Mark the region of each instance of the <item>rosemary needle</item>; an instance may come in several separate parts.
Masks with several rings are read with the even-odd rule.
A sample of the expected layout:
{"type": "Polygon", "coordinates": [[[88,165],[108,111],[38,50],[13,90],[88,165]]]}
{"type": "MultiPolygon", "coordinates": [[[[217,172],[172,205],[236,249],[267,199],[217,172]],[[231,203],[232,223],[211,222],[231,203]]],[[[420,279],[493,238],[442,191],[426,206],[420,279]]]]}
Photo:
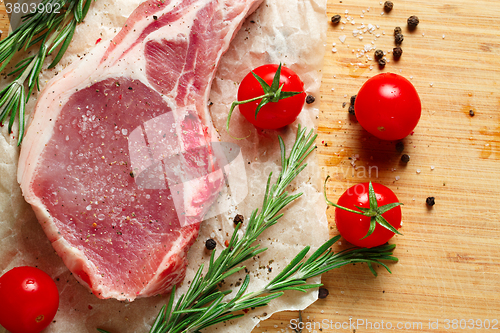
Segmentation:
{"type": "MultiPolygon", "coordinates": [[[[245,293],[251,281],[248,273],[235,296],[228,301],[224,297],[232,292],[219,290],[218,285],[222,280],[246,268],[241,263],[266,250],[255,243],[259,235],[265,230],[275,224],[283,215],[280,211],[303,194],[289,194],[285,189],[306,166],[303,162],[316,147],[313,145],[316,138],[312,131],[308,133],[299,125],[295,142],[287,158],[284,141],[279,136],[282,169],[275,183],[271,185],[272,173],[268,178],[262,207],[260,211],[257,209],[252,212],[247,228],[240,240],[238,233],[241,223],[236,226],[228,246],[215,259],[215,251],[212,252],[207,273],[203,275],[203,264],[198,270],[186,293],[180,296],[174,305],[175,286],[171,293],[168,304],[162,307],[151,328],[149,333],[179,333],[198,332],[203,329],[221,322],[238,318],[244,315],[243,310],[267,305],[272,300],[281,296],[287,290],[296,290],[305,292],[309,289],[319,287],[321,284],[308,284],[307,280],[331,270],[351,263],[366,262],[372,273],[377,275],[371,264],[380,264],[390,272],[389,268],[380,260],[398,261],[392,254],[395,245],[385,245],[369,249],[365,248],[352,248],[334,254],[330,247],[339,240],[340,236],[334,237],[321,246],[306,260],[305,259],[310,247],[305,248],[269,283],[263,289],[250,293],[245,293]]],[[[98,332],[107,333],[99,328],[98,332]]]]}
{"type": "Polygon", "coordinates": [[[47,55],[51,54],[59,47],[59,51],[47,68],[53,68],[60,60],[66,51],[72,39],[77,24],[83,21],[90,7],[91,0],[44,0],[37,6],[37,10],[22,17],[22,24],[5,39],[0,42],[0,72],[6,68],[17,52],[27,50],[38,45],[38,49],[34,55],[26,57],[15,65],[12,71],[8,75],[17,75],[14,80],[0,91],[0,124],[9,117],[8,131],[10,134],[17,114],[19,123],[18,146],[23,141],[25,126],[25,107],[35,87],[39,90],[39,77],[47,55]],[[59,7],[61,10],[51,10],[59,7]],[[51,11],[45,11],[50,7],[51,11]]]}

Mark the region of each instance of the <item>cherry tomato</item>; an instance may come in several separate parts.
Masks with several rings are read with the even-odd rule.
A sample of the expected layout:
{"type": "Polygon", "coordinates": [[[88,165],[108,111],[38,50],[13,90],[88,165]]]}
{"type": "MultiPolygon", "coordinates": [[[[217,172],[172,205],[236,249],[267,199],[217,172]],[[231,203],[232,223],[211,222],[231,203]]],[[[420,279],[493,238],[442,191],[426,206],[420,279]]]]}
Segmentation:
{"type": "Polygon", "coordinates": [[[27,266],[15,267],[0,277],[0,324],[12,333],[38,333],[48,326],[52,321],[57,311],[59,304],[59,295],[56,285],[49,275],[37,268],[27,266]]]}
{"type": "MultiPolygon", "coordinates": [[[[301,112],[306,96],[304,89],[304,85],[297,74],[288,68],[282,66],[279,81],[279,86],[283,85],[282,91],[287,92],[300,92],[299,94],[289,97],[281,99],[276,102],[270,102],[263,106],[259,112],[256,119],[255,113],[261,99],[243,104],[239,104],[239,110],[247,120],[258,128],[267,129],[277,129],[293,123],[301,112]]],[[[238,101],[249,100],[265,94],[261,85],[257,79],[250,73],[245,76],[240,85],[238,91],[238,101]]],[[[257,68],[251,71],[260,77],[270,86],[272,86],[273,79],[279,67],[278,65],[272,64],[268,64],[257,68]]]]}
{"type": "Polygon", "coordinates": [[[399,75],[391,73],[381,73],[367,80],[363,85],[357,95],[354,108],[356,117],[362,127],[370,133],[379,138],[385,140],[399,140],[407,136],[414,130],[421,116],[421,103],[417,92],[413,85],[405,78],[399,75]]]}
{"type": "MultiPolygon", "coordinates": [[[[352,244],[357,246],[370,248],[384,244],[396,234],[389,230],[377,222],[373,231],[368,237],[364,238],[368,233],[370,226],[371,217],[358,214],[336,207],[335,212],[335,219],[337,228],[343,238],[352,244]]],[[[360,212],[362,211],[356,207],[366,208],[370,208],[370,196],[369,189],[370,183],[360,183],[349,188],[338,200],[337,205],[349,209],[360,212]]],[[[398,199],[394,193],[387,187],[377,183],[372,184],[376,200],[377,208],[383,208],[386,204],[398,203],[398,199]]],[[[380,215],[396,230],[401,227],[401,209],[399,205],[389,210],[380,215]]]]}

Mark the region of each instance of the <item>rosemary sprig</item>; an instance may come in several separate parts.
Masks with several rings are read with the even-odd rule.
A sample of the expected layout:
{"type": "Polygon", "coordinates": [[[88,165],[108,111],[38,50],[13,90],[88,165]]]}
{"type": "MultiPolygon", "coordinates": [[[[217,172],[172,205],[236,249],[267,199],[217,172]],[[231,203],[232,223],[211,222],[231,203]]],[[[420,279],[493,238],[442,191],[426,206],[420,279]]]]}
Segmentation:
{"type": "Polygon", "coordinates": [[[28,102],[31,94],[35,87],[39,90],[39,75],[42,69],[46,56],[52,54],[59,46],[59,50],[48,68],[53,68],[60,60],[66,51],[72,39],[77,24],[83,21],[90,7],[91,0],[44,0],[36,7],[45,9],[52,8],[60,8],[60,10],[53,10],[49,11],[41,10],[23,16],[21,25],[16,29],[5,39],[0,42],[0,71],[4,70],[17,52],[27,50],[39,43],[38,51],[33,55],[25,58],[16,64],[14,68],[8,75],[17,75],[15,79],[0,91],[0,124],[10,115],[8,130],[10,134],[17,114],[19,118],[19,124],[18,145],[20,145],[24,136],[25,122],[25,106],[28,102]]]}
{"type": "Polygon", "coordinates": [[[306,260],[303,260],[311,248],[307,246],[290,262],[291,263],[266,286],[260,290],[245,295],[251,277],[247,274],[235,297],[229,301],[222,301],[226,294],[218,292],[212,304],[204,306],[196,306],[190,309],[172,311],[171,307],[164,306],[150,331],[155,333],[166,332],[172,333],[177,332],[196,332],[220,322],[238,318],[244,315],[241,311],[246,309],[265,306],[272,300],[281,296],[287,290],[294,290],[305,292],[309,289],[319,287],[323,284],[308,284],[307,279],[320,275],[330,270],[349,264],[363,262],[368,264],[373,274],[377,275],[372,266],[374,263],[382,265],[390,272],[390,268],[380,260],[398,261],[398,259],[392,255],[395,245],[385,245],[369,249],[356,247],[341,251],[335,254],[330,247],[339,240],[341,236],[336,236],[325,243],[306,260]],[[161,320],[166,318],[169,313],[173,315],[184,315],[183,326],[177,326],[174,330],[165,330],[161,324],[161,320]]]}
{"type": "Polygon", "coordinates": [[[279,137],[281,153],[282,169],[275,184],[270,185],[272,174],[269,175],[261,212],[257,209],[252,212],[246,231],[240,240],[238,234],[239,224],[235,229],[228,247],[221,251],[220,255],[215,260],[215,251],[212,252],[207,273],[203,275],[203,265],[198,269],[187,292],[179,297],[178,301],[174,303],[175,287],[172,291],[168,303],[162,307],[151,328],[149,333],[163,333],[196,332],[221,322],[244,316],[243,310],[267,305],[272,300],[281,296],[287,290],[296,290],[303,291],[320,286],[320,284],[308,284],[307,280],[333,269],[352,263],[365,262],[374,274],[373,263],[381,264],[390,272],[389,268],[379,260],[398,260],[391,255],[395,245],[387,245],[369,249],[363,248],[352,248],[334,254],[330,248],[341,236],[334,237],[323,245],[304,261],[310,247],[305,248],[263,289],[250,293],[246,293],[251,277],[247,274],[235,297],[228,301],[223,299],[233,291],[220,291],[217,286],[222,280],[246,268],[238,265],[250,258],[267,250],[254,242],[262,232],[276,223],[283,215],[280,211],[303,193],[291,195],[284,190],[307,165],[302,162],[316,148],[313,144],[316,137],[311,130],[306,136],[306,130],[299,126],[296,139],[287,159],[284,141],[279,137]]]}
{"type": "Polygon", "coordinates": [[[299,125],[295,141],[287,159],[285,144],[280,136],[279,140],[281,152],[282,168],[275,184],[271,186],[272,172],[268,178],[263,203],[261,210],[255,209],[251,214],[247,228],[240,240],[238,233],[240,225],[236,226],[228,246],[215,258],[216,251],[213,251],[209,262],[208,272],[202,276],[203,264],[198,270],[186,294],[182,295],[173,308],[173,290],[169,304],[159,316],[150,332],[183,332],[188,326],[193,325],[192,319],[196,317],[196,322],[203,323],[208,321],[212,322],[216,319],[222,321],[241,316],[228,314],[222,318],[216,315],[220,310],[222,299],[228,292],[219,291],[217,286],[221,281],[243,269],[239,264],[265,251],[267,248],[260,248],[260,244],[254,245],[257,238],[267,229],[276,223],[283,215],[280,211],[303,194],[289,194],[285,189],[292,181],[307,165],[302,162],[316,148],[313,144],[316,138],[312,130],[308,133],[299,125]],[[183,311],[195,310],[209,303],[212,310],[201,317],[185,315],[183,311]]]}

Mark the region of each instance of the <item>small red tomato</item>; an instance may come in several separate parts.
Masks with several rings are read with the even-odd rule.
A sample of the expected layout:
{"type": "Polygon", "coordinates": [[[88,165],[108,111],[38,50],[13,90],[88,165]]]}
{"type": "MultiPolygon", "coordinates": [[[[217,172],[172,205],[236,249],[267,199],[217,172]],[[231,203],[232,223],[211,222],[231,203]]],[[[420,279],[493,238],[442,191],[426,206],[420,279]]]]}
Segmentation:
{"type": "Polygon", "coordinates": [[[0,277],[0,324],[12,333],[38,333],[47,327],[52,321],[57,311],[59,304],[59,295],[56,285],[49,275],[36,267],[23,266],[14,268],[9,271],[0,277]]]}
{"type": "Polygon", "coordinates": [[[336,205],[327,199],[328,204],[336,207],[335,214],[335,218],[337,229],[344,239],[356,246],[370,248],[384,244],[397,233],[400,234],[397,230],[401,227],[401,211],[400,204],[396,195],[387,187],[377,183],[369,183],[357,184],[348,189],[339,199],[336,205]]]}
{"type": "Polygon", "coordinates": [[[379,138],[385,140],[399,140],[407,136],[414,130],[421,116],[421,104],[419,96],[413,85],[405,78],[399,75],[391,73],[381,73],[369,79],[365,82],[356,96],[354,109],[356,117],[362,127],[370,133],[379,138]]]}
{"type": "Polygon", "coordinates": [[[282,85],[281,91],[277,93],[281,94],[281,99],[272,102],[272,99],[259,110],[257,117],[255,116],[256,110],[263,98],[243,104],[239,104],[239,110],[247,120],[258,128],[267,129],[277,129],[293,123],[301,112],[306,96],[304,89],[304,84],[301,80],[298,75],[288,68],[272,64],[268,64],[257,68],[245,76],[240,85],[238,91],[238,103],[256,98],[266,94],[261,84],[252,72],[264,80],[268,86],[272,88],[276,73],[281,68],[279,79],[279,86],[276,80],[274,87],[276,92],[282,85]],[[290,96],[289,92],[296,92],[297,94],[290,96]]]}

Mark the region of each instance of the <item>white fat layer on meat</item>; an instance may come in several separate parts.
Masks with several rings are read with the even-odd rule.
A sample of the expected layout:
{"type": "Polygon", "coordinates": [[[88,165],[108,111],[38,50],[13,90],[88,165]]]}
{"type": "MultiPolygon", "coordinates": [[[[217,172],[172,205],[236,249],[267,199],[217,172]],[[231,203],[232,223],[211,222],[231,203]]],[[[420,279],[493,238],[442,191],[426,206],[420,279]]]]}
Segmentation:
{"type": "MultiPolygon", "coordinates": [[[[61,296],[60,307],[55,320],[45,332],[89,332],[98,327],[119,332],[138,332],[147,331],[160,307],[167,302],[167,296],[139,299],[131,303],[98,299],[77,282],[54,251],[28,204],[24,202],[16,178],[17,163],[19,151],[16,145],[17,139],[7,134],[7,126],[3,126],[0,137],[0,274],[16,266],[29,265],[40,267],[55,279],[61,296]]],[[[296,124],[300,123],[309,127],[314,125],[319,106],[319,89],[327,21],[325,0],[277,0],[264,2],[255,14],[246,21],[222,60],[212,85],[210,115],[224,142],[232,140],[223,130],[230,103],[236,95],[237,85],[248,71],[262,64],[282,62],[297,72],[304,81],[306,91],[316,96],[316,102],[305,107],[297,122],[287,129],[279,132],[284,138],[289,150],[293,141],[296,124]]],[[[256,290],[263,286],[287,264],[294,254],[307,245],[312,245],[313,249],[325,240],[328,234],[318,163],[314,155],[308,158],[308,167],[291,186],[290,191],[301,191],[305,194],[295,203],[285,210],[285,216],[262,236],[262,246],[270,249],[246,264],[251,274],[251,290],[256,290]],[[272,272],[261,267],[271,266],[272,272]]],[[[267,175],[272,171],[275,176],[279,173],[279,152],[275,132],[257,134],[252,126],[245,122],[236,110],[231,121],[232,136],[241,137],[253,133],[249,139],[236,142],[242,147],[248,181],[249,194],[245,201],[224,214],[203,222],[199,238],[188,254],[190,263],[185,281],[179,292],[186,291],[195,272],[201,263],[208,261],[209,254],[204,248],[205,239],[215,238],[219,252],[234,229],[232,220],[238,212],[245,217],[244,228],[252,209],[260,208],[267,175]]],[[[135,0],[93,2],[85,22],[78,26],[73,42],[61,63],[53,70],[44,70],[40,80],[42,88],[48,80],[70,64],[99,58],[97,54],[104,51],[107,45],[120,29],[129,15],[142,2],[135,0]],[[98,39],[102,39],[97,48],[93,48],[98,39]]],[[[270,306],[252,311],[239,320],[204,330],[208,332],[250,332],[260,320],[278,311],[304,309],[317,298],[317,290],[305,294],[292,292],[272,302],[270,306]]],[[[67,79],[68,94],[59,95],[56,104],[63,103],[76,88],[67,79]]],[[[51,136],[51,128],[38,128],[47,137],[51,136]]],[[[134,73],[135,77],[147,84],[143,73],[134,73]]],[[[235,289],[234,281],[227,280],[225,287],[235,289]]],[[[34,98],[28,106],[28,112],[34,108],[34,98]]],[[[128,73],[125,65],[119,75],[128,73]]],[[[96,74],[93,79],[104,79],[96,74]]],[[[120,45],[130,45],[129,41],[120,45]]]]}

